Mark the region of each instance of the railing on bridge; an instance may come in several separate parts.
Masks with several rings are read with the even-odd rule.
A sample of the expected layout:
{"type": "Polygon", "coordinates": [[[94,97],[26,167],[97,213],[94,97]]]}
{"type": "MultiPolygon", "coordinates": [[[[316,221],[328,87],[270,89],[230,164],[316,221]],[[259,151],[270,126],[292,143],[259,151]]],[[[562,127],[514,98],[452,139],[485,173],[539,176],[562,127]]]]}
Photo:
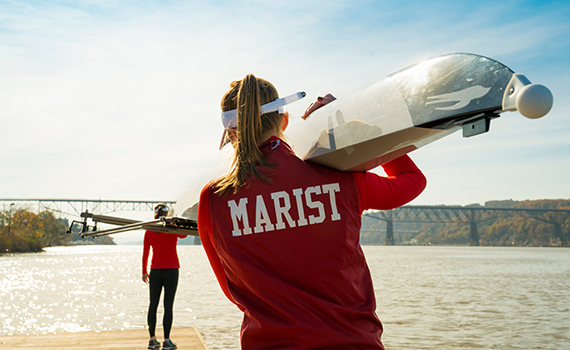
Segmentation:
{"type": "Polygon", "coordinates": [[[570,214],[570,210],[558,209],[529,209],[507,208],[472,207],[450,206],[413,206],[409,205],[386,211],[376,210],[368,210],[362,215],[373,218],[386,222],[386,236],[385,245],[394,245],[394,230],[393,226],[394,222],[426,222],[449,223],[464,223],[470,225],[470,230],[469,245],[478,246],[479,242],[478,223],[498,217],[511,216],[524,216],[548,223],[554,225],[554,232],[555,236],[560,237],[562,224],[570,214]],[[547,213],[552,213],[557,215],[546,216],[547,213]]]}

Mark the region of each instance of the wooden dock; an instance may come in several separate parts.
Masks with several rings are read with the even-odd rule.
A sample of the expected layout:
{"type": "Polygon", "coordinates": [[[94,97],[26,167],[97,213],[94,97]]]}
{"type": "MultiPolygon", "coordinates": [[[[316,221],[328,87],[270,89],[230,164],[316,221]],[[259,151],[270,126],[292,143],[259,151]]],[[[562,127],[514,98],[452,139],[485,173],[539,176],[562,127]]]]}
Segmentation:
{"type": "MultiPolygon", "coordinates": [[[[138,330],[87,332],[64,333],[41,335],[22,335],[0,336],[0,349],[32,349],[43,350],[80,349],[84,350],[99,349],[141,350],[147,349],[149,337],[148,330],[144,329],[138,330]]],[[[196,328],[192,327],[185,328],[173,328],[171,332],[171,338],[177,345],[179,350],[208,350],[208,349],[202,337],[196,328]]],[[[157,329],[157,338],[162,344],[162,329],[157,329]]]]}

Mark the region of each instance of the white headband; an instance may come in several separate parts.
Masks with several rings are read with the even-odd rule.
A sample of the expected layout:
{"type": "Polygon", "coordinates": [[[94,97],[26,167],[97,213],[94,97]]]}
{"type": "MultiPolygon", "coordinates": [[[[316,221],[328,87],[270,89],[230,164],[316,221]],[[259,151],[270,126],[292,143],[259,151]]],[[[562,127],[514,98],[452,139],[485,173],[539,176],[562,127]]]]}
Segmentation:
{"type": "MultiPolygon", "coordinates": [[[[262,105],[260,109],[260,113],[263,114],[275,111],[278,111],[279,113],[283,113],[283,106],[299,100],[306,96],[306,92],[297,92],[297,93],[281,98],[275,100],[266,104],[262,105]]],[[[221,113],[221,118],[224,129],[228,129],[237,127],[237,109],[226,111],[221,113]]]]}

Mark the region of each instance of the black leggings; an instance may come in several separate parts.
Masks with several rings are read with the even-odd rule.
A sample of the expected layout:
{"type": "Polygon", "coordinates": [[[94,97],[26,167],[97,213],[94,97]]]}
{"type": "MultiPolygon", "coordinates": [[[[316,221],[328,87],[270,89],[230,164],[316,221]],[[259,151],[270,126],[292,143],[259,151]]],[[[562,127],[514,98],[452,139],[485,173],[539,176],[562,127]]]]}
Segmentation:
{"type": "Polygon", "coordinates": [[[160,297],[163,286],[164,288],[164,311],[163,324],[164,338],[169,340],[173,317],[173,305],[179,277],[179,269],[151,269],[149,277],[150,291],[150,302],[147,319],[149,329],[150,337],[154,337],[155,335],[157,312],[160,297]]]}

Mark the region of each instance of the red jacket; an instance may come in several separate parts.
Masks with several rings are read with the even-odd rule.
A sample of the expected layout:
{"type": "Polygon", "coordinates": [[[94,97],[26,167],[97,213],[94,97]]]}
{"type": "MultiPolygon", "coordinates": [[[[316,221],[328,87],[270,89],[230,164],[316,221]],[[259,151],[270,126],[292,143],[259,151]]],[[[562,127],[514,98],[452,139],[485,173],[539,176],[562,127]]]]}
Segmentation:
{"type": "Polygon", "coordinates": [[[370,173],[354,173],[342,172],[307,163],[296,157],[288,145],[280,139],[273,138],[260,147],[268,162],[279,165],[275,168],[258,168],[272,180],[271,184],[253,178],[238,193],[222,198],[215,194],[211,183],[202,190],[199,204],[198,223],[200,238],[219,283],[226,296],[244,312],[241,339],[242,349],[311,349],[332,346],[355,346],[359,349],[383,349],[381,341],[382,325],[375,313],[376,306],[372,279],[359,242],[359,235],[362,211],[366,209],[390,209],[403,205],[417,196],[425,187],[425,178],[409,157],[405,156],[383,165],[388,177],[383,177],[370,173]]]}
{"type": "Polygon", "coordinates": [[[143,274],[147,274],[148,259],[151,245],[153,249],[153,254],[151,264],[151,269],[180,268],[176,247],[178,238],[186,238],[186,235],[180,235],[164,233],[147,230],[145,231],[143,251],[142,268],[143,274]]]}

